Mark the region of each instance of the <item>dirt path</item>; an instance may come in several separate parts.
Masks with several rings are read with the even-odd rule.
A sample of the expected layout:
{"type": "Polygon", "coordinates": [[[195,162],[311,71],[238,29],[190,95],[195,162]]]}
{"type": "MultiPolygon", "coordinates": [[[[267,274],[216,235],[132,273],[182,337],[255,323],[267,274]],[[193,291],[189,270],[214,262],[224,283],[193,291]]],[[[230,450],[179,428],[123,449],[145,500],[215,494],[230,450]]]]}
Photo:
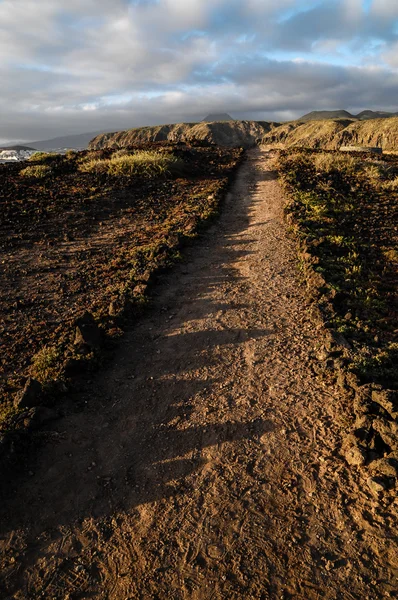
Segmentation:
{"type": "Polygon", "coordinates": [[[79,401],[87,406],[57,423],[31,477],[14,493],[13,508],[2,522],[3,598],[77,598],[205,600],[229,599],[373,599],[397,597],[398,556],[390,508],[372,496],[356,472],[349,469],[340,453],[341,439],[350,417],[338,392],[315,376],[312,356],[321,339],[298,281],[294,248],[287,237],[282,218],[282,196],[267,152],[251,150],[218,223],[188,253],[187,260],[159,288],[154,308],[125,337],[113,365],[94,382],[79,401]]]}

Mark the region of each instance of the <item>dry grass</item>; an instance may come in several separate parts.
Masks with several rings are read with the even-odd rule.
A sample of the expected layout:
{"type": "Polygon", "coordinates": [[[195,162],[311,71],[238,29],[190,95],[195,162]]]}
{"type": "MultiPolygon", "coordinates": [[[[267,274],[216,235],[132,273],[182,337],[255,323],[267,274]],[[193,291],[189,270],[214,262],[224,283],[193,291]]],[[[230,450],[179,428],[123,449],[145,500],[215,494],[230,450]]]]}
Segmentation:
{"type": "Polygon", "coordinates": [[[138,151],[133,154],[129,154],[127,150],[118,150],[108,159],[89,159],[85,161],[80,165],[79,170],[85,172],[104,173],[116,176],[123,176],[144,175],[148,176],[161,175],[177,171],[183,167],[180,161],[172,155],[168,155],[157,151],[138,151]]]}
{"type": "Polygon", "coordinates": [[[49,158],[56,156],[56,153],[51,153],[38,151],[33,154],[28,160],[32,162],[44,162],[49,158]]]}
{"type": "Polygon", "coordinates": [[[55,347],[45,346],[39,352],[34,355],[32,359],[31,372],[32,376],[42,383],[57,376],[58,372],[57,366],[59,354],[55,347]]]}
{"type": "Polygon", "coordinates": [[[131,155],[131,151],[130,151],[127,149],[119,149],[112,153],[112,158],[118,158],[127,156],[131,155]]]}
{"type": "Polygon", "coordinates": [[[333,171],[339,170],[350,171],[354,171],[358,169],[359,165],[359,161],[351,156],[347,156],[343,155],[326,153],[322,153],[314,156],[314,164],[317,172],[329,173],[333,171]]]}
{"type": "Polygon", "coordinates": [[[384,182],[383,185],[383,189],[393,191],[397,191],[398,189],[398,177],[396,177],[392,179],[384,182]]]}
{"type": "Polygon", "coordinates": [[[280,171],[292,194],[292,200],[286,210],[298,229],[300,239],[305,240],[315,270],[323,279],[320,302],[330,325],[347,338],[352,346],[351,355],[351,368],[365,383],[370,382],[388,385],[397,380],[398,345],[396,341],[396,315],[394,311],[394,294],[396,287],[397,260],[395,223],[397,214],[396,191],[398,187],[398,166],[395,162],[369,159],[362,156],[351,156],[330,153],[283,151],[279,159],[280,171]]]}
{"type": "Polygon", "coordinates": [[[33,165],[25,168],[20,171],[20,177],[29,177],[37,179],[43,179],[47,177],[51,174],[52,170],[50,166],[44,165],[33,165]]]}

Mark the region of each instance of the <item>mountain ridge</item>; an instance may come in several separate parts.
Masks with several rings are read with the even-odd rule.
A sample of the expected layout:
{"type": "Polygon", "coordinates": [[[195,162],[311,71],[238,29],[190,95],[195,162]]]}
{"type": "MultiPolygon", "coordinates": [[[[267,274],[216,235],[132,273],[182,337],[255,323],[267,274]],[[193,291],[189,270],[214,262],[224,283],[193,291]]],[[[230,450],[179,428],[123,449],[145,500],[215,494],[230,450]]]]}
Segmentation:
{"type": "Polygon", "coordinates": [[[235,120],[227,113],[211,113],[205,117],[202,121],[203,122],[216,122],[233,121],[235,120]]]}
{"type": "Polygon", "coordinates": [[[172,142],[202,142],[230,147],[240,146],[248,148],[260,143],[278,147],[289,147],[293,146],[326,149],[338,149],[342,146],[350,145],[355,146],[378,147],[384,150],[398,150],[398,117],[356,120],[346,118],[300,121],[282,123],[258,121],[242,121],[194,123],[185,123],[139,128],[113,133],[102,134],[94,138],[89,145],[89,149],[96,150],[104,148],[123,148],[139,143],[167,141],[172,142]]]}
{"type": "Polygon", "coordinates": [[[394,113],[385,111],[374,111],[366,109],[355,115],[343,109],[338,110],[312,111],[300,117],[297,121],[304,122],[315,120],[344,119],[361,120],[382,119],[394,117],[398,115],[398,113],[394,113]]]}
{"type": "Polygon", "coordinates": [[[100,131],[90,132],[79,134],[75,134],[56,137],[45,140],[41,140],[33,142],[27,142],[17,145],[14,144],[5,146],[1,149],[10,150],[14,149],[17,147],[29,147],[29,149],[46,151],[50,150],[54,150],[62,148],[73,149],[86,148],[92,138],[107,131],[101,130],[100,131]]]}
{"type": "Polygon", "coordinates": [[[398,116],[389,118],[354,120],[345,120],[341,119],[301,122],[297,121],[283,124],[279,127],[271,130],[263,137],[262,144],[279,147],[303,147],[336,150],[343,146],[377,147],[387,151],[398,151],[398,116]]]}
{"type": "Polygon", "coordinates": [[[236,147],[240,146],[248,148],[255,145],[260,140],[274,127],[280,125],[278,123],[259,121],[237,121],[232,121],[188,123],[171,124],[149,127],[136,128],[124,131],[99,135],[90,142],[89,149],[120,148],[132,145],[137,143],[167,141],[174,142],[180,141],[185,142],[199,141],[227,147],[236,147]]]}

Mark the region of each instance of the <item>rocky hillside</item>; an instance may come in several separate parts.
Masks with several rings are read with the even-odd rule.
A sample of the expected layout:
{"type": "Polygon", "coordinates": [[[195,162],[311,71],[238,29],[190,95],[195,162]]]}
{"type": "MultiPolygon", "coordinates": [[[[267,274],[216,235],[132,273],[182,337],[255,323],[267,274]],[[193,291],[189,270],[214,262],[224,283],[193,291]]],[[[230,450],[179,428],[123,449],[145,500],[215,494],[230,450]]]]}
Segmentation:
{"type": "Polygon", "coordinates": [[[262,144],[283,147],[299,146],[313,148],[337,149],[341,146],[370,146],[379,147],[386,151],[398,150],[398,117],[359,121],[341,120],[310,121],[303,123],[297,121],[284,124],[269,131],[262,140],[262,144]]]}
{"type": "Polygon", "coordinates": [[[219,122],[186,123],[138,128],[115,133],[102,134],[92,139],[88,147],[92,150],[107,148],[120,148],[139,143],[162,141],[169,141],[173,142],[182,141],[186,142],[199,141],[207,142],[226,147],[251,147],[257,143],[269,132],[279,124],[274,123],[251,121],[226,121],[219,122]]]}
{"type": "Polygon", "coordinates": [[[342,119],[300,122],[296,121],[281,124],[261,121],[238,121],[185,123],[139,128],[113,133],[101,134],[90,141],[89,148],[95,150],[106,148],[121,148],[140,143],[163,141],[176,142],[180,141],[187,142],[200,141],[226,147],[243,147],[247,148],[259,143],[280,147],[302,147],[332,149],[338,149],[342,146],[370,146],[379,147],[387,151],[398,150],[398,117],[353,121],[352,119],[342,119]]]}
{"type": "Polygon", "coordinates": [[[313,148],[337,148],[337,146],[333,145],[333,141],[339,133],[345,129],[352,121],[335,120],[316,122],[310,121],[305,123],[293,122],[285,123],[278,127],[271,130],[263,139],[263,143],[267,145],[275,145],[280,147],[301,146],[313,148]]]}

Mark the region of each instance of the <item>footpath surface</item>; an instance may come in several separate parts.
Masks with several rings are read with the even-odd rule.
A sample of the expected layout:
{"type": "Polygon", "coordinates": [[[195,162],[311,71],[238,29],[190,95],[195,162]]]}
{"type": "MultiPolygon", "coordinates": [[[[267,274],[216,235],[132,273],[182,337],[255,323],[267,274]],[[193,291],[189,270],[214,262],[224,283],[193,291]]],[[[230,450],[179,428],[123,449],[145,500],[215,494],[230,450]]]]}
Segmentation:
{"type": "Polygon", "coordinates": [[[282,214],[283,196],[272,167],[272,156],[262,149],[252,149],[224,206],[220,220],[187,252],[185,260],[158,286],[153,308],[124,337],[114,360],[77,401],[87,407],[56,422],[30,476],[20,483],[2,512],[0,547],[2,557],[1,598],[84,598],[177,600],[370,599],[397,597],[398,554],[391,508],[372,495],[354,469],[348,467],[340,451],[344,432],[349,429],[350,409],[338,391],[316,375],[316,354],[322,342],[322,329],[314,324],[304,287],[300,286],[294,244],[288,237],[282,214]]]}

